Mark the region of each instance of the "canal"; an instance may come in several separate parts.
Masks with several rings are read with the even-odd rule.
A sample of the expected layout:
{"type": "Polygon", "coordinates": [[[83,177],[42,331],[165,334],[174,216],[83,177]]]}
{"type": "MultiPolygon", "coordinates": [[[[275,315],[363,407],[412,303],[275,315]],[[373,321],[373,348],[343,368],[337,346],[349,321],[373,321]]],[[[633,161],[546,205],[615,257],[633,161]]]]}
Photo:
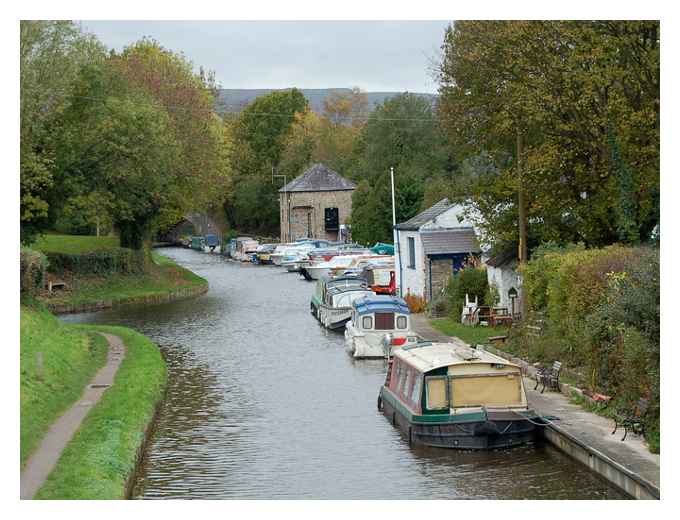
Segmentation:
{"type": "Polygon", "coordinates": [[[326,331],[309,314],[309,301],[314,285],[280,268],[233,263],[218,256],[173,248],[160,251],[210,281],[210,291],[200,298],[147,307],[129,306],[97,313],[66,316],[69,322],[127,325],[147,335],[160,345],[169,368],[169,388],[134,487],[135,498],[342,499],[432,499],[457,498],[520,499],[563,499],[626,498],[616,489],[548,444],[485,453],[472,453],[430,448],[409,448],[408,443],[376,409],[376,397],[385,376],[384,361],[354,361],[344,350],[343,335],[326,331]]]}

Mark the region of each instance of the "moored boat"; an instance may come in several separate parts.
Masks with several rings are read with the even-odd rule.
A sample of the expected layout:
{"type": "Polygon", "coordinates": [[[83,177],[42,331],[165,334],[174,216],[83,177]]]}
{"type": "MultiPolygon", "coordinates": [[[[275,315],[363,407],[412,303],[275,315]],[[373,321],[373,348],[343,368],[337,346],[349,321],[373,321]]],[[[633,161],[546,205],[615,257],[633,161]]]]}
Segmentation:
{"type": "Polygon", "coordinates": [[[345,326],[345,342],[347,350],[356,358],[382,358],[389,357],[393,348],[417,344],[420,338],[410,327],[410,312],[408,306],[404,300],[397,297],[382,295],[373,295],[353,301],[351,318],[345,326]]]}
{"type": "Polygon", "coordinates": [[[351,304],[354,299],[372,294],[366,285],[365,281],[354,276],[331,277],[325,276],[318,281],[310,303],[310,311],[321,323],[330,328],[340,328],[351,318],[351,304]],[[340,298],[339,292],[357,291],[350,294],[346,294],[340,298]],[[344,302],[348,305],[339,305],[344,302]],[[326,325],[327,321],[331,326],[326,325]]]}
{"type": "Polygon", "coordinates": [[[409,442],[428,446],[465,449],[484,449],[503,448],[527,443],[535,439],[544,421],[528,406],[520,367],[502,358],[479,349],[472,348],[462,343],[437,343],[421,342],[416,345],[394,350],[385,384],[381,387],[378,402],[379,407],[390,421],[408,436],[409,442]]]}

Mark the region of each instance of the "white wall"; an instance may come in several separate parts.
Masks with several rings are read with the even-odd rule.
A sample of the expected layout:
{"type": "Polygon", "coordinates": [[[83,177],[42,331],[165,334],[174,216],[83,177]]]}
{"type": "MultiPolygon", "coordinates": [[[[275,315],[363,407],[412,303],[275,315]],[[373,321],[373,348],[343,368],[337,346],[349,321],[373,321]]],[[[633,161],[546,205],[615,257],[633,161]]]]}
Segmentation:
{"type": "Polygon", "coordinates": [[[398,247],[395,251],[396,283],[398,288],[400,288],[402,297],[408,293],[422,297],[425,297],[425,271],[424,256],[421,238],[417,231],[395,230],[395,246],[397,243],[396,237],[399,237],[398,247]],[[415,253],[415,270],[408,267],[409,260],[408,237],[414,237],[415,253]]]}
{"type": "MultiPolygon", "coordinates": [[[[494,284],[499,292],[500,300],[499,305],[506,306],[510,310],[511,301],[508,296],[508,292],[513,286],[520,294],[521,288],[521,281],[513,264],[505,265],[499,268],[490,266],[487,266],[487,277],[489,285],[494,284]]],[[[519,296],[515,301],[515,312],[519,312],[519,296]]]]}

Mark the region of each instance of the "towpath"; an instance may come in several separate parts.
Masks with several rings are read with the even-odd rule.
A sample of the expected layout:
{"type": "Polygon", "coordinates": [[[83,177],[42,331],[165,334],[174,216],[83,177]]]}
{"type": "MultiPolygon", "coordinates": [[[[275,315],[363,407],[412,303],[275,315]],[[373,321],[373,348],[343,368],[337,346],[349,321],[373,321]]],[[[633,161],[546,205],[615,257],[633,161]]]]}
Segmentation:
{"type": "Polygon", "coordinates": [[[91,381],[86,387],[84,393],[78,401],[52,424],[37,450],[30,456],[20,477],[20,499],[32,499],[43,484],[59,459],[63,451],[78,429],[85,417],[101,398],[106,389],[113,384],[115,375],[126,353],[125,346],[120,338],[109,334],[101,333],[107,340],[109,346],[106,364],[99,370],[91,381]]]}
{"type": "MultiPolygon", "coordinates": [[[[650,453],[642,438],[630,432],[625,441],[621,441],[624,432],[621,428],[612,436],[613,421],[585,410],[580,406],[571,402],[563,393],[546,391],[542,394],[534,390],[535,380],[525,377],[525,385],[528,402],[540,415],[557,417],[550,428],[558,434],[549,439],[571,455],[585,463],[609,480],[626,489],[630,493],[635,496],[658,496],[660,492],[660,455],[650,453]],[[583,448],[583,456],[579,455],[580,448],[583,448]],[[625,483],[625,479],[632,479],[632,482],[625,483]]],[[[458,338],[447,336],[433,328],[425,314],[412,315],[412,322],[414,330],[425,339],[433,341],[462,341],[458,338]]],[[[536,370],[526,363],[493,348],[486,348],[521,365],[525,373],[532,377],[536,370]]],[[[563,392],[570,393],[571,388],[564,384],[563,392]]]]}

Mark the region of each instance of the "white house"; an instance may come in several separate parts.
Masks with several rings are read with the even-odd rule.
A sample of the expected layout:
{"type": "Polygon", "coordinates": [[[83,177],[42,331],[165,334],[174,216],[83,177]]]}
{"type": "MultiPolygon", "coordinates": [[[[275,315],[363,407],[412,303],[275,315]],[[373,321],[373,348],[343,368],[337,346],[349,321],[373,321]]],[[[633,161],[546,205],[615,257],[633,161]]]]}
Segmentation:
{"type": "Polygon", "coordinates": [[[471,255],[478,256],[481,252],[477,233],[473,224],[465,215],[465,206],[458,204],[451,204],[447,198],[441,201],[405,222],[396,225],[394,231],[396,280],[401,296],[409,294],[423,298],[427,301],[443,290],[452,274],[461,268],[471,255]]]}
{"type": "Polygon", "coordinates": [[[489,285],[494,285],[498,291],[499,299],[498,305],[505,307],[514,315],[521,312],[521,305],[520,301],[522,280],[520,275],[517,270],[518,263],[517,252],[514,248],[510,248],[502,252],[493,256],[486,260],[487,277],[489,285]]]}

